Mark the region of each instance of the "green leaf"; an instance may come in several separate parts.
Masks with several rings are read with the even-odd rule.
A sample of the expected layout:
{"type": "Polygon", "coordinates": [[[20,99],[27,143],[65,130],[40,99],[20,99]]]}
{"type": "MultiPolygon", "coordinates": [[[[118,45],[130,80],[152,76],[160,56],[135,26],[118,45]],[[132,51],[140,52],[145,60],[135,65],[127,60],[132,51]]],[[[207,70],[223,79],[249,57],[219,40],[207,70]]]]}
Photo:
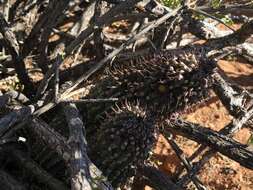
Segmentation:
{"type": "Polygon", "coordinates": [[[222,21],[228,25],[230,25],[234,24],[233,20],[227,15],[226,15],[220,19],[222,20],[222,21]]]}
{"type": "Polygon", "coordinates": [[[219,8],[221,6],[222,0],[212,0],[211,3],[211,7],[215,9],[219,8]]]}

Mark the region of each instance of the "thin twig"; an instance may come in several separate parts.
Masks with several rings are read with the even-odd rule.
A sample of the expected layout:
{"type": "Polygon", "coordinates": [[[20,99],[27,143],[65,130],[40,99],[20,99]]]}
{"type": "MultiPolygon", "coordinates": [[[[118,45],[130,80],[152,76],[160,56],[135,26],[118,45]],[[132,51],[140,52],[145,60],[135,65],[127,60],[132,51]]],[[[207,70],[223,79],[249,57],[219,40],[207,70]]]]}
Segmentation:
{"type": "MultiPolygon", "coordinates": [[[[174,140],[173,141],[172,134],[166,131],[165,134],[166,137],[168,141],[178,157],[182,162],[184,166],[189,173],[190,169],[191,171],[192,165],[186,156],[174,140]]],[[[197,176],[194,176],[191,178],[193,182],[198,190],[206,190],[206,189],[202,183],[198,178],[197,176]]]]}
{"type": "Polygon", "coordinates": [[[107,99],[87,99],[71,100],[64,100],[60,102],[62,103],[99,103],[112,102],[116,102],[120,100],[117,98],[109,98],[107,99]]]}

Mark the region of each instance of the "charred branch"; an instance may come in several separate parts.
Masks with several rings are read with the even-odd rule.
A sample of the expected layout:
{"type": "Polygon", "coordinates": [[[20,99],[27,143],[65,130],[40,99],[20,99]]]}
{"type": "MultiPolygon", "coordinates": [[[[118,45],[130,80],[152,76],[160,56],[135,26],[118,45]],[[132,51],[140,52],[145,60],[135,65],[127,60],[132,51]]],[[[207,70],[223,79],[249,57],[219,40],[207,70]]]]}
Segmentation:
{"type": "Polygon", "coordinates": [[[247,168],[251,169],[253,168],[252,161],[253,157],[253,153],[246,149],[245,146],[228,137],[221,134],[210,129],[202,127],[199,125],[184,121],[180,119],[179,119],[174,120],[173,118],[173,121],[169,121],[168,124],[167,128],[164,130],[171,130],[180,135],[184,136],[201,144],[203,144],[212,148],[233,160],[239,163],[243,166],[247,168]]]}
{"type": "Polygon", "coordinates": [[[149,185],[154,188],[158,190],[170,190],[168,189],[175,190],[180,190],[181,188],[176,185],[172,181],[166,174],[151,166],[145,166],[141,168],[140,169],[139,171],[143,178],[147,180],[148,184],[146,185],[149,185]]]}
{"type": "Polygon", "coordinates": [[[76,107],[74,104],[69,104],[64,107],[64,109],[65,115],[68,122],[68,123],[70,134],[68,142],[71,148],[71,159],[70,163],[71,171],[71,186],[72,190],[78,190],[87,189],[87,190],[91,189],[91,177],[89,169],[89,165],[88,161],[89,159],[87,155],[87,142],[85,138],[85,128],[83,124],[82,120],[76,107]]]}
{"type": "Polygon", "coordinates": [[[9,156],[19,164],[25,171],[26,172],[37,179],[38,181],[47,185],[50,189],[55,190],[66,190],[68,189],[66,185],[62,182],[52,176],[47,172],[44,170],[35,162],[27,156],[26,155],[23,151],[19,150],[19,148],[16,148],[15,144],[6,145],[6,143],[4,147],[1,147],[1,152],[3,152],[9,156]]]}
{"type": "Polygon", "coordinates": [[[13,60],[14,64],[13,64],[17,73],[19,79],[25,87],[24,91],[26,95],[30,95],[32,94],[34,89],[33,84],[30,80],[30,79],[26,70],[25,64],[20,54],[20,48],[17,40],[14,34],[10,29],[7,22],[2,14],[0,14],[0,33],[3,35],[5,43],[3,45],[7,48],[11,55],[13,60]]]}

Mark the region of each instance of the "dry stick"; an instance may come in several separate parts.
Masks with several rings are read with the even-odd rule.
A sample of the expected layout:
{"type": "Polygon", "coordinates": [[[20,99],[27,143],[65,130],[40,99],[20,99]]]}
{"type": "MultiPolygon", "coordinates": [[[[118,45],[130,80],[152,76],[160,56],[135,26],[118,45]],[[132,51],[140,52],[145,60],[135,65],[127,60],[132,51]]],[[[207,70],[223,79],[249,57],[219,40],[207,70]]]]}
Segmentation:
{"type": "Polygon", "coordinates": [[[66,119],[68,124],[69,130],[70,135],[69,136],[68,144],[70,145],[71,149],[71,159],[70,163],[71,173],[71,189],[74,190],[80,190],[84,189],[91,190],[92,188],[91,183],[92,185],[92,181],[89,169],[89,165],[87,160],[87,142],[85,138],[85,128],[79,114],[79,112],[76,107],[75,104],[68,104],[64,106],[64,111],[66,119]]]}
{"type": "MultiPolygon", "coordinates": [[[[244,103],[246,103],[253,99],[253,97],[247,90],[239,88],[239,87],[232,84],[230,84],[223,79],[219,73],[215,72],[213,75],[214,80],[213,89],[216,94],[219,98],[219,99],[226,108],[230,114],[231,115],[237,118],[237,117],[241,117],[240,115],[248,110],[245,107],[244,103]]],[[[226,135],[231,135],[237,131],[243,126],[237,124],[235,129],[233,129],[229,124],[228,126],[219,131],[226,135]]],[[[205,146],[201,146],[198,150],[193,153],[190,159],[191,160],[192,160],[202,152],[206,148],[205,146]]],[[[245,125],[249,125],[247,124],[252,120],[250,120],[245,123],[245,125]]]]}
{"type": "Polygon", "coordinates": [[[100,173],[101,181],[97,180],[93,180],[91,174],[93,171],[89,169],[95,166],[93,164],[90,160],[87,154],[87,142],[85,136],[85,127],[82,121],[78,110],[74,104],[67,104],[64,108],[64,112],[68,123],[70,136],[69,137],[68,143],[71,147],[71,158],[70,162],[71,172],[71,185],[73,190],[91,189],[97,187],[101,189],[112,189],[111,185],[103,179],[100,173]]]}
{"type": "Polygon", "coordinates": [[[235,32],[235,30],[223,21],[220,19],[216,18],[216,17],[209,14],[201,10],[197,9],[190,9],[193,11],[199,14],[201,14],[207,17],[209,17],[218,22],[222,24],[228,28],[232,31],[235,32]]]}
{"type": "Polygon", "coordinates": [[[11,54],[13,63],[19,79],[21,82],[25,87],[24,91],[26,95],[31,95],[34,89],[33,84],[30,79],[26,70],[24,61],[20,55],[20,50],[19,45],[15,36],[15,35],[10,29],[8,25],[8,24],[4,18],[4,17],[1,12],[0,15],[0,32],[3,36],[5,44],[4,44],[10,53],[11,54]]]}
{"type": "MultiPolygon", "coordinates": [[[[248,103],[249,103],[253,100],[253,96],[246,90],[240,88],[232,84],[230,84],[223,79],[219,73],[215,72],[213,76],[213,77],[215,81],[213,87],[213,89],[219,98],[222,103],[226,108],[230,114],[231,115],[239,119],[243,113],[247,111],[247,108],[244,107],[247,106],[243,104],[248,103]]],[[[231,135],[237,131],[243,126],[241,125],[235,125],[235,128],[230,128],[233,126],[229,125],[226,127],[219,131],[226,135],[231,135]]],[[[206,147],[202,146],[195,152],[197,153],[193,153],[191,160],[195,158],[198,154],[197,152],[202,152],[205,148],[206,147]]],[[[245,123],[245,125],[248,125],[248,122],[252,121],[250,120],[245,123]]]]}
{"type": "MultiPolygon", "coordinates": [[[[173,149],[178,157],[182,162],[187,171],[190,172],[190,171],[192,167],[192,165],[186,156],[174,140],[173,141],[172,134],[166,131],[165,132],[164,131],[165,135],[165,136],[173,149]]],[[[202,183],[198,178],[197,176],[193,176],[192,179],[193,183],[194,183],[198,190],[206,190],[206,189],[202,183]]]]}
{"type": "MultiPolygon", "coordinates": [[[[189,183],[191,178],[196,175],[197,175],[199,171],[204,165],[206,163],[214,156],[217,154],[216,150],[213,150],[211,149],[209,150],[203,154],[202,158],[197,162],[193,164],[193,166],[190,172],[187,174],[181,177],[181,179],[176,183],[181,186],[185,186],[189,183]]],[[[202,151],[202,149],[199,150],[202,151]]],[[[199,153],[201,153],[200,151],[199,153]]]]}
{"type": "Polygon", "coordinates": [[[58,1],[60,0],[55,0],[55,3],[53,7],[51,7],[52,10],[49,17],[46,25],[44,25],[42,34],[41,35],[41,39],[40,43],[38,47],[39,55],[38,64],[42,70],[43,73],[46,73],[48,69],[47,62],[48,64],[47,54],[48,44],[48,40],[52,30],[57,24],[57,22],[56,22],[58,17],[63,14],[64,10],[67,8],[70,1],[71,0],[64,0],[58,1]]]}
{"type": "Polygon", "coordinates": [[[188,23],[187,31],[188,31],[197,37],[197,38],[207,40],[214,37],[217,37],[215,32],[213,30],[214,26],[213,28],[209,27],[208,27],[210,24],[208,26],[203,22],[198,19],[197,20],[194,16],[193,18],[193,12],[191,11],[187,11],[187,13],[183,15],[184,19],[184,20],[188,22],[187,25],[188,23]]]}
{"type": "Polygon", "coordinates": [[[253,32],[253,19],[250,20],[250,21],[242,25],[241,28],[231,34],[227,35],[226,36],[213,39],[211,39],[204,43],[205,46],[214,48],[219,49],[221,49],[225,47],[236,46],[236,45],[244,43],[252,34],[253,32]]]}
{"type": "MultiPolygon", "coordinates": [[[[9,19],[9,7],[10,9],[9,4],[10,3],[9,0],[5,0],[5,1],[2,6],[3,15],[6,21],[10,20],[9,19]]],[[[2,47],[3,56],[4,54],[4,57],[6,52],[4,51],[7,49],[3,48],[2,47]]]]}
{"type": "Polygon", "coordinates": [[[16,12],[17,14],[17,9],[22,2],[24,0],[17,0],[11,5],[9,13],[9,21],[12,23],[14,19],[16,12]]]}
{"type": "MultiPolygon", "coordinates": [[[[104,56],[104,50],[102,32],[102,27],[97,27],[94,32],[93,35],[94,42],[94,46],[96,54],[96,60],[101,60],[104,56]]],[[[98,19],[102,12],[104,2],[101,0],[97,0],[95,6],[94,16],[93,16],[92,20],[96,23],[98,19]]]]}
{"type": "Polygon", "coordinates": [[[59,90],[59,83],[60,81],[59,76],[59,72],[61,61],[62,59],[60,55],[58,53],[57,58],[56,64],[57,64],[55,68],[55,73],[54,88],[54,101],[57,102],[58,102],[59,90]]]}
{"type": "Polygon", "coordinates": [[[10,90],[12,91],[9,91],[3,95],[1,96],[0,97],[0,108],[4,107],[7,104],[12,100],[15,100],[21,102],[23,104],[27,103],[29,100],[25,95],[21,93],[14,90],[10,90]]]}
{"type": "Polygon", "coordinates": [[[87,99],[71,100],[64,100],[60,102],[63,103],[101,103],[112,102],[116,102],[120,100],[117,98],[100,99],[99,98],[97,99],[87,99]]]}
{"type": "Polygon", "coordinates": [[[146,179],[150,186],[158,190],[181,190],[181,188],[172,182],[168,175],[159,170],[158,169],[151,166],[144,166],[138,170],[144,179],[146,179]]]}
{"type": "MultiPolygon", "coordinates": [[[[38,118],[34,118],[34,119],[30,121],[28,125],[26,125],[29,131],[46,144],[50,149],[55,151],[64,161],[67,165],[69,165],[71,157],[71,148],[67,142],[67,139],[64,137],[59,133],[51,128],[47,123],[42,120],[38,118]]],[[[103,190],[110,190],[112,189],[110,184],[109,184],[104,176],[102,176],[102,172],[89,160],[88,161],[90,170],[93,184],[103,190]]]]}
{"type": "MultiPolygon", "coordinates": [[[[197,142],[204,145],[209,146],[219,152],[233,160],[239,163],[243,166],[250,169],[253,169],[253,152],[250,151],[244,148],[246,146],[228,137],[210,129],[203,127],[199,125],[184,121],[180,119],[171,119],[168,123],[168,128],[163,130],[172,130],[177,133],[188,138],[197,142]]],[[[244,116],[240,122],[241,122],[245,121],[248,117],[253,115],[253,106],[252,108],[245,117],[244,116]]],[[[239,123],[238,121],[235,123],[239,123]]]]}
{"type": "Polygon", "coordinates": [[[26,126],[29,131],[35,136],[46,144],[50,149],[55,151],[57,154],[61,156],[66,163],[68,163],[71,157],[70,152],[71,154],[71,148],[67,143],[67,139],[64,137],[59,133],[51,128],[50,127],[47,123],[40,119],[36,118],[32,120],[31,120],[27,126],[26,126]]]}
{"type": "Polygon", "coordinates": [[[36,93],[35,99],[37,99],[41,98],[41,97],[45,92],[48,86],[50,81],[56,73],[57,67],[58,69],[60,65],[61,65],[63,61],[62,56],[58,55],[56,60],[55,62],[45,75],[43,79],[40,83],[38,89],[36,93]]]}
{"type": "Polygon", "coordinates": [[[96,1],[92,1],[94,2],[90,2],[90,3],[86,9],[83,13],[80,20],[77,22],[75,24],[72,28],[70,32],[71,35],[75,36],[79,35],[81,31],[82,31],[86,28],[87,28],[93,15],[94,15],[94,10],[96,1]]]}
{"type": "MultiPolygon", "coordinates": [[[[205,153],[200,161],[194,164],[190,172],[184,176],[179,180],[177,184],[181,186],[181,185],[185,185],[188,183],[190,178],[198,173],[201,167],[212,157],[216,154],[217,149],[213,150],[210,150],[205,153]]],[[[253,115],[253,109],[252,109],[244,115],[242,115],[239,119],[235,119],[224,128],[227,130],[223,130],[227,132],[226,133],[222,132],[224,133],[222,134],[217,133],[217,135],[222,135],[225,137],[224,135],[229,135],[230,134],[237,129],[241,128],[253,115]]],[[[201,147],[198,149],[202,150],[204,149],[201,147]]],[[[229,150],[231,147],[226,148],[229,150]]],[[[253,158],[252,157],[250,162],[251,162],[253,158]]],[[[248,152],[251,154],[252,154],[252,152],[248,152]]],[[[243,166],[244,164],[240,162],[243,166]]],[[[229,157],[232,159],[234,158],[229,157]]],[[[200,152],[198,150],[196,151],[200,152]]],[[[243,145],[238,145],[241,146],[243,145]]]]}
{"type": "Polygon", "coordinates": [[[245,104],[247,103],[251,100],[253,100],[253,95],[251,94],[246,90],[239,87],[235,84],[229,83],[225,80],[224,79],[225,76],[215,72],[213,75],[214,82],[213,87],[214,91],[228,111],[232,116],[237,117],[241,112],[245,112],[247,109],[245,104]]]}
{"type": "Polygon", "coordinates": [[[165,35],[164,35],[160,46],[160,50],[161,49],[167,48],[164,46],[166,45],[166,41],[168,40],[169,35],[173,29],[173,27],[175,23],[176,22],[181,18],[178,16],[174,18],[169,25],[168,29],[166,31],[165,35]]]}
{"type": "Polygon", "coordinates": [[[22,56],[25,57],[34,49],[34,46],[38,44],[38,39],[39,41],[38,34],[40,34],[40,30],[50,21],[50,17],[52,13],[53,15],[55,11],[58,11],[53,9],[59,2],[64,2],[69,0],[64,0],[60,1],[56,0],[51,0],[53,1],[49,1],[49,3],[44,12],[40,15],[38,20],[34,26],[33,26],[32,30],[27,38],[25,39],[24,44],[22,50],[22,56]]]}

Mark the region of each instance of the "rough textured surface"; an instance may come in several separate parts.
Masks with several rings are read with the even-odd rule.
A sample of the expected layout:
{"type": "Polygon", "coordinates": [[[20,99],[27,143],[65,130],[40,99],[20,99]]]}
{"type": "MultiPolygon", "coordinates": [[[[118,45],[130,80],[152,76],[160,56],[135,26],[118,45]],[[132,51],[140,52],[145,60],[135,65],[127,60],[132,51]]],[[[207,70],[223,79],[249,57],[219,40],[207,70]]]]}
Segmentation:
{"type": "Polygon", "coordinates": [[[207,59],[207,58],[203,53],[187,47],[178,51],[170,50],[136,58],[131,61],[127,61],[120,63],[112,63],[105,72],[102,79],[96,83],[95,88],[90,93],[89,97],[94,98],[106,98],[117,97],[121,99],[121,100],[126,99],[130,102],[134,102],[139,101],[140,107],[144,107],[151,112],[160,115],[166,115],[183,109],[197,102],[202,99],[206,98],[209,93],[207,89],[211,84],[209,76],[216,64],[212,61],[207,59]]]}
{"type": "Polygon", "coordinates": [[[90,155],[91,159],[95,161],[95,163],[104,173],[112,183],[112,185],[116,186],[120,183],[126,182],[127,178],[134,175],[138,166],[142,165],[147,158],[152,147],[154,143],[155,137],[155,131],[154,122],[153,118],[149,116],[142,110],[137,106],[125,105],[125,106],[106,115],[101,122],[94,135],[88,135],[88,142],[90,146],[90,155]]]}

